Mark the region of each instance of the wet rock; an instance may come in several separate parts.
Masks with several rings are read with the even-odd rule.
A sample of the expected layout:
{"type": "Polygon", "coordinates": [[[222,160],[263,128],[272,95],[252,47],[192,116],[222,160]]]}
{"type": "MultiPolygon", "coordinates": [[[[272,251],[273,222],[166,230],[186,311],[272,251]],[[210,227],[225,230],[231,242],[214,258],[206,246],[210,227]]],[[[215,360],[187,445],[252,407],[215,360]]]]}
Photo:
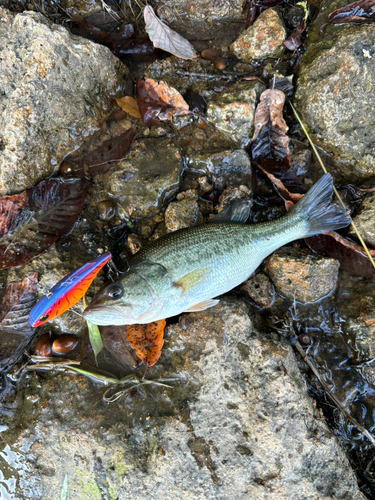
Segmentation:
{"type": "Polygon", "coordinates": [[[212,121],[217,127],[223,130],[235,141],[238,146],[242,147],[249,144],[254,130],[254,116],[256,107],[258,103],[260,94],[265,90],[265,86],[258,81],[242,81],[228,87],[228,88],[219,94],[212,100],[208,101],[206,115],[208,120],[212,121]]]}
{"type": "Polygon", "coordinates": [[[351,24],[326,26],[321,33],[320,28],[327,20],[328,13],[347,4],[345,0],[323,2],[322,9],[312,26],[307,37],[307,49],[303,57],[298,79],[295,97],[295,103],[305,125],[316,143],[333,156],[331,170],[335,175],[335,180],[355,182],[375,175],[375,156],[374,143],[375,139],[374,92],[375,67],[373,63],[375,40],[375,33],[372,25],[366,24],[355,26],[351,24]]]}
{"type": "Polygon", "coordinates": [[[343,271],[341,274],[338,289],[336,293],[335,304],[337,312],[337,321],[347,334],[353,339],[352,343],[359,352],[359,356],[360,360],[370,360],[375,358],[375,301],[374,280],[351,275],[343,271]]]}
{"type": "Polygon", "coordinates": [[[220,190],[233,185],[247,185],[250,189],[252,182],[252,169],[250,159],[247,153],[240,148],[235,150],[228,150],[217,153],[200,153],[190,155],[187,159],[187,166],[190,172],[203,174],[207,176],[208,182],[214,183],[220,190]]]}
{"type": "Polygon", "coordinates": [[[262,308],[268,308],[272,305],[274,301],[275,295],[274,289],[272,283],[268,277],[264,273],[260,272],[243,283],[240,288],[245,293],[259,306],[262,308]]]}
{"type": "Polygon", "coordinates": [[[286,30],[277,10],[270,8],[261,13],[252,26],[248,27],[230,47],[233,54],[239,59],[246,62],[250,62],[254,59],[261,59],[269,57],[277,58],[283,55],[285,48],[283,44],[287,36],[286,30]]]}
{"type": "Polygon", "coordinates": [[[212,62],[204,59],[185,60],[175,57],[171,57],[163,60],[156,61],[149,65],[145,72],[145,77],[159,81],[163,81],[183,94],[191,90],[205,98],[207,98],[218,92],[222,91],[227,85],[227,78],[223,78],[220,71],[216,70],[212,62]]]}
{"type": "Polygon", "coordinates": [[[126,247],[133,255],[139,251],[142,247],[143,245],[141,240],[137,234],[133,233],[129,235],[127,240],[126,247]]]}
{"type": "Polygon", "coordinates": [[[133,142],[129,151],[123,160],[119,162],[107,173],[103,177],[105,190],[115,197],[118,202],[127,213],[129,218],[135,219],[155,215],[161,208],[177,191],[179,184],[179,178],[182,167],[182,158],[178,150],[168,138],[145,138],[133,142]]]}
{"type": "Polygon", "coordinates": [[[287,247],[277,250],[271,257],[266,266],[266,271],[273,283],[278,293],[282,296],[305,304],[315,302],[331,293],[336,287],[338,278],[339,264],[337,260],[327,258],[313,254],[309,250],[287,247]]]}
{"type": "Polygon", "coordinates": [[[103,0],[60,0],[60,6],[63,11],[67,14],[69,18],[76,21],[81,20],[86,17],[99,12],[103,11],[103,0]]]}
{"type": "Polygon", "coordinates": [[[340,443],[328,430],[325,420],[308,395],[306,385],[299,371],[292,349],[288,343],[274,334],[259,333],[254,330],[245,305],[238,300],[223,298],[217,307],[203,312],[181,316],[180,324],[170,325],[166,332],[166,343],[159,363],[148,370],[146,378],[175,377],[169,389],[151,385],[147,386],[152,395],[145,398],[136,393],[125,395],[114,403],[105,403],[97,386],[85,378],[71,374],[27,374],[19,393],[19,406],[13,418],[8,420],[7,441],[2,441],[0,460],[9,475],[22,475],[22,482],[15,481],[15,494],[22,498],[22,491],[30,491],[29,498],[59,498],[65,474],[69,477],[69,494],[81,499],[126,498],[130,491],[133,498],[173,499],[186,497],[195,499],[232,498],[235,490],[247,498],[278,500],[287,494],[289,500],[339,498],[343,500],[364,500],[340,443]]]}
{"type": "Polygon", "coordinates": [[[172,232],[183,228],[190,227],[203,222],[203,218],[198,205],[198,195],[195,189],[179,194],[176,201],[170,203],[167,208],[165,214],[165,222],[168,232],[172,232]]]}
{"type": "Polygon", "coordinates": [[[217,212],[221,212],[225,208],[230,205],[232,201],[236,199],[247,200],[250,208],[251,209],[253,203],[251,190],[244,185],[241,185],[238,187],[233,186],[228,188],[223,191],[219,198],[219,202],[216,208],[217,212]]]}
{"type": "Polygon", "coordinates": [[[51,24],[43,15],[32,12],[16,14],[0,9],[0,36],[2,43],[0,70],[2,74],[0,112],[0,195],[14,193],[30,186],[56,171],[63,158],[80,147],[86,139],[99,131],[102,123],[109,115],[113,105],[113,98],[119,90],[127,69],[107,48],[71,34],[61,26],[51,24]]]}
{"type": "Polygon", "coordinates": [[[308,149],[301,149],[303,150],[298,150],[294,152],[291,156],[291,168],[297,176],[303,175],[307,173],[312,161],[312,152],[308,149]]]}
{"type": "MultiPolygon", "coordinates": [[[[353,221],[357,227],[362,237],[367,244],[375,248],[375,193],[371,193],[366,196],[362,202],[357,213],[354,218],[353,221]]],[[[353,237],[356,237],[354,230],[350,228],[349,235],[353,237]]]]}

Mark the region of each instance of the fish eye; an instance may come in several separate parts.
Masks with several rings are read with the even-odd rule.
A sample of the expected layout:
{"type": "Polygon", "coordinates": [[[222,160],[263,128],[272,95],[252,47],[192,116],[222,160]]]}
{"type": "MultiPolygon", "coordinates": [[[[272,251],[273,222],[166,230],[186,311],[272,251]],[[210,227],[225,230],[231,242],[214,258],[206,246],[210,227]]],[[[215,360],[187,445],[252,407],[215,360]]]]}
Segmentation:
{"type": "Polygon", "coordinates": [[[123,287],[119,284],[111,284],[107,291],[107,295],[111,298],[116,298],[120,297],[123,293],[123,287]]]}
{"type": "Polygon", "coordinates": [[[48,319],[49,315],[48,314],[44,314],[46,315],[43,315],[40,317],[38,321],[46,321],[44,320],[48,319]]]}

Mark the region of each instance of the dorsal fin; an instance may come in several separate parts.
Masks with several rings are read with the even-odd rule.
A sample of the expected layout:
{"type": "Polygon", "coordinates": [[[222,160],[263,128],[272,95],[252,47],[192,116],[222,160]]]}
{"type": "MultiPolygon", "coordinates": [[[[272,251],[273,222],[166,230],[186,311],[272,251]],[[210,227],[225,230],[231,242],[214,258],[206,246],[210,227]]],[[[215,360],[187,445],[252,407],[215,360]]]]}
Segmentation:
{"type": "Polygon", "coordinates": [[[219,213],[215,215],[209,222],[211,223],[224,222],[230,222],[245,223],[249,217],[251,209],[251,202],[248,200],[235,199],[219,213]]]}

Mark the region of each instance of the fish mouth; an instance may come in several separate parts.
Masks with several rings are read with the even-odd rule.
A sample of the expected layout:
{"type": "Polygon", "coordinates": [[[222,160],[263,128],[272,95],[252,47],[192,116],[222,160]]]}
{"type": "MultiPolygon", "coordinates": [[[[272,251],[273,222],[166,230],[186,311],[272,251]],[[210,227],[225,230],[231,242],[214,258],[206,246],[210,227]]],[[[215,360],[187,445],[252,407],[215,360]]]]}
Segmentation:
{"type": "Polygon", "coordinates": [[[132,324],[128,317],[124,316],[124,314],[118,308],[111,306],[104,306],[99,304],[97,305],[89,305],[83,313],[83,318],[89,321],[94,324],[101,326],[119,326],[128,324],[132,324]]]}

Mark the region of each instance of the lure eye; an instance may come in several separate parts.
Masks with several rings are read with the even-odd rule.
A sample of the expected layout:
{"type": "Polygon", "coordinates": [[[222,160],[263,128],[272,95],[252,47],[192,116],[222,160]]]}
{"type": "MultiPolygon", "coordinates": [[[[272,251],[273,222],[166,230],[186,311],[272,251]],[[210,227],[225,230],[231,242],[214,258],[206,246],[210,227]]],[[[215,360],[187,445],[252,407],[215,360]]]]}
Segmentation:
{"type": "Polygon", "coordinates": [[[49,315],[47,314],[43,315],[39,318],[38,322],[39,321],[44,321],[48,319],[49,315]]]}
{"type": "Polygon", "coordinates": [[[111,298],[116,298],[120,297],[123,293],[123,288],[121,285],[117,284],[114,284],[110,286],[107,292],[107,295],[111,298]]]}

